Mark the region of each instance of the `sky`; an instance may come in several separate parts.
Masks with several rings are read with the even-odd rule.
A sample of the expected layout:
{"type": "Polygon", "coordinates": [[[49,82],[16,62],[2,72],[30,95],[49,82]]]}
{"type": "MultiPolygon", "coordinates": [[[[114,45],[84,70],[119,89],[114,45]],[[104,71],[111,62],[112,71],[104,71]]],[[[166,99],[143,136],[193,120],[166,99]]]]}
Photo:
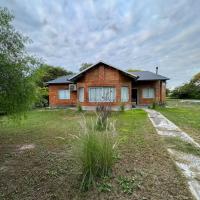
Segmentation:
{"type": "Polygon", "coordinates": [[[12,11],[15,17],[13,24],[17,30],[21,32],[32,40],[31,44],[27,45],[28,52],[43,59],[45,63],[52,65],[65,67],[63,68],[77,72],[82,63],[88,62],[93,64],[99,61],[103,61],[124,70],[131,68],[155,72],[156,65],[159,67],[159,74],[169,77],[168,85],[169,89],[178,86],[190,80],[195,73],[200,72],[200,0],[104,0],[4,0],[0,0],[0,6],[5,7],[12,11]]]}

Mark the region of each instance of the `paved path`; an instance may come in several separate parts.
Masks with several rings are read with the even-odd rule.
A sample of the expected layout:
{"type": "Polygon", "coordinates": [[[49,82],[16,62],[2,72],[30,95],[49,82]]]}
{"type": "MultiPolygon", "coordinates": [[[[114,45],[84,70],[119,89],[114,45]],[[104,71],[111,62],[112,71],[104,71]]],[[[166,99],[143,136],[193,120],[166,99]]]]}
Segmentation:
{"type": "MultiPolygon", "coordinates": [[[[173,158],[176,164],[180,169],[183,173],[187,179],[188,184],[190,189],[192,193],[196,198],[198,200],[200,200],[200,157],[192,155],[193,154],[188,154],[171,149],[168,149],[168,150],[170,154],[173,158]]],[[[182,131],[182,130],[169,120],[160,113],[154,110],[149,109],[145,109],[146,113],[147,112],[150,119],[158,134],[167,137],[171,136],[172,137],[178,137],[184,141],[188,142],[192,144],[198,148],[200,148],[200,145],[196,142],[186,133],[182,131]]]]}

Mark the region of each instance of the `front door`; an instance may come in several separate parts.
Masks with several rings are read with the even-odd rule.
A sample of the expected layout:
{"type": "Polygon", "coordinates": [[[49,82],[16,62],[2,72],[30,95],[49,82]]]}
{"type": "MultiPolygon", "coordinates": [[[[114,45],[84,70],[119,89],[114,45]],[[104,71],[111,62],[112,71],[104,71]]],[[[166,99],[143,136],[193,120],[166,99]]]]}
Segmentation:
{"type": "Polygon", "coordinates": [[[132,102],[134,102],[137,106],[138,102],[138,89],[132,89],[132,102]]]}

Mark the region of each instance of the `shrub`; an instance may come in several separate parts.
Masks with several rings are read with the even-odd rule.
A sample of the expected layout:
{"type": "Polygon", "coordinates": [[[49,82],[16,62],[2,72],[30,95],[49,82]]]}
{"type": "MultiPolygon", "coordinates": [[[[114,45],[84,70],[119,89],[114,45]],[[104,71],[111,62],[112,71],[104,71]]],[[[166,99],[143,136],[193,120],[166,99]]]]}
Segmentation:
{"type": "Polygon", "coordinates": [[[82,112],[83,110],[82,111],[82,107],[79,103],[77,106],[77,110],[78,112],[82,112]]]}
{"type": "Polygon", "coordinates": [[[120,111],[123,112],[125,111],[125,104],[123,102],[120,106],[120,111]]]}
{"type": "Polygon", "coordinates": [[[152,109],[156,109],[157,105],[156,102],[153,102],[152,105],[152,109]]]}
{"type": "Polygon", "coordinates": [[[81,124],[81,128],[82,132],[81,132],[79,137],[78,138],[76,146],[76,151],[78,158],[79,161],[82,168],[82,176],[81,189],[82,191],[86,191],[91,187],[96,185],[97,179],[107,176],[111,173],[111,171],[115,158],[117,142],[116,138],[115,129],[112,130],[114,131],[106,131],[98,132],[94,127],[94,123],[92,120],[88,123],[85,119],[81,124]]]}

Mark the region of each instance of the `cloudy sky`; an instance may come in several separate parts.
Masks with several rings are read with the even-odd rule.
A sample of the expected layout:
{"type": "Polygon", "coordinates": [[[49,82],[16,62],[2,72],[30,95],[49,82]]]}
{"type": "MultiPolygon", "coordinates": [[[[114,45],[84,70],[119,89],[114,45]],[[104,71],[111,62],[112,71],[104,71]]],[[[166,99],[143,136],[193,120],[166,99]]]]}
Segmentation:
{"type": "Polygon", "coordinates": [[[0,6],[6,6],[11,10],[15,16],[14,24],[17,29],[32,39],[33,43],[27,47],[29,52],[43,58],[45,62],[52,65],[61,66],[69,70],[78,71],[81,63],[85,62],[94,63],[101,60],[123,69],[131,68],[144,70],[155,71],[155,67],[159,65],[159,73],[172,79],[168,82],[169,87],[177,86],[189,80],[195,73],[200,72],[200,0],[135,0],[131,1],[119,0],[23,0],[0,0],[0,6]]]}

